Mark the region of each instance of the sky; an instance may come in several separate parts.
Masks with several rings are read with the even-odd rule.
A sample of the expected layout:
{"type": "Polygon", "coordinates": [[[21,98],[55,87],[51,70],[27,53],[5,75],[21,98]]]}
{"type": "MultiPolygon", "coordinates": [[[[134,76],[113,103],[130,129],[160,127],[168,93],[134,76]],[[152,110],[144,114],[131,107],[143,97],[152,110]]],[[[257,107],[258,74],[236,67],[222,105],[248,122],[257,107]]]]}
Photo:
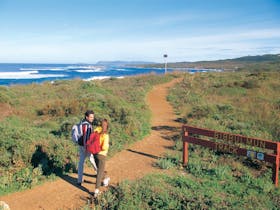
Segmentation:
{"type": "Polygon", "coordinates": [[[116,61],[114,60],[164,62],[163,54],[168,54],[167,61],[172,62],[190,61],[213,60],[233,58],[250,55],[275,54],[280,53],[280,0],[117,0],[0,0],[0,63],[94,63],[100,61],[116,61]]]}

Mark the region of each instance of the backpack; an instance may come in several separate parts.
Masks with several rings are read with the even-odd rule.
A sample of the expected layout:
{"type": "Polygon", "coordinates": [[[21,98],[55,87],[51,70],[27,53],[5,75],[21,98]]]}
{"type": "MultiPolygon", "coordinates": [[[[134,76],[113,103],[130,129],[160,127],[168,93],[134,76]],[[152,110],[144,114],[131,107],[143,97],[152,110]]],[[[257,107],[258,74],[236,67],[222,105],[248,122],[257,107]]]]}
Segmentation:
{"type": "Polygon", "coordinates": [[[86,143],[86,150],[92,154],[96,154],[100,152],[101,151],[100,138],[100,134],[98,132],[95,132],[91,133],[89,140],[86,143]]]}
{"type": "Polygon", "coordinates": [[[82,121],[78,123],[74,125],[73,124],[72,131],[72,141],[77,144],[81,146],[83,146],[83,125],[88,124],[89,126],[89,123],[85,121],[82,121]]]}

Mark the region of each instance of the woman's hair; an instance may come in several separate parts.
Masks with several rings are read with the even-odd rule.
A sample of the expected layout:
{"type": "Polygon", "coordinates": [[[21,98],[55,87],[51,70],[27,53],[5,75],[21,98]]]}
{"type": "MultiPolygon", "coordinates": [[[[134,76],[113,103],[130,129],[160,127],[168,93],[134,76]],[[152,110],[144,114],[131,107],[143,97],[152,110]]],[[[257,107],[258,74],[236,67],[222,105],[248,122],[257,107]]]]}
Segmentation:
{"type": "Polygon", "coordinates": [[[101,121],[101,125],[102,127],[102,123],[105,122],[107,124],[107,128],[106,132],[108,132],[109,127],[109,123],[107,119],[105,118],[101,121]]]}

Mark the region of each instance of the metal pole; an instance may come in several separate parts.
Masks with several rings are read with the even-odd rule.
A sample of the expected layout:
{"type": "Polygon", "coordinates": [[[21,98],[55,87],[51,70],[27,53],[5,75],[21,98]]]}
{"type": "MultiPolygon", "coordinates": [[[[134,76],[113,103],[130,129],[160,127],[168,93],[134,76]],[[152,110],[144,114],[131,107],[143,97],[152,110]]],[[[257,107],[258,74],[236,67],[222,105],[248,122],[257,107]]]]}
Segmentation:
{"type": "Polygon", "coordinates": [[[163,55],[165,62],[165,75],[167,72],[167,59],[168,55],[166,54],[163,55]]]}

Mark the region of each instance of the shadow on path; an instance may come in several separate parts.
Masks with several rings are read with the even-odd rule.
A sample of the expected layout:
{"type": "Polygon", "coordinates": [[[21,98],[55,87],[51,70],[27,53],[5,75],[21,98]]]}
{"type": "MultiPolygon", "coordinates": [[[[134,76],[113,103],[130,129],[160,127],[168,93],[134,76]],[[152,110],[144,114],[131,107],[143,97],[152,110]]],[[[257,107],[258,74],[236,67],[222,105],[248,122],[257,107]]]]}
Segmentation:
{"type": "Polygon", "coordinates": [[[186,124],[187,123],[186,119],[182,118],[178,117],[180,118],[175,119],[174,121],[179,123],[186,124]]]}
{"type": "Polygon", "coordinates": [[[146,153],[133,150],[129,149],[127,149],[127,151],[135,153],[146,156],[156,159],[159,159],[161,157],[157,156],[150,154],[146,153]]]}
{"type": "Polygon", "coordinates": [[[163,125],[164,126],[154,126],[153,125],[152,130],[159,131],[161,135],[161,137],[167,140],[174,141],[178,141],[176,140],[181,139],[181,129],[180,127],[176,127],[163,125]]]}
{"type": "MultiPolygon", "coordinates": [[[[78,185],[77,184],[77,178],[74,178],[68,175],[60,175],[59,177],[70,184],[79,189],[83,191],[89,193],[87,194],[91,194],[89,190],[85,187],[81,185],[82,186],[78,185]]],[[[91,181],[85,180],[84,180],[84,183],[94,184],[96,183],[91,181]]],[[[85,176],[94,177],[96,177],[96,175],[92,175],[90,174],[84,173],[85,176]]]]}
{"type": "Polygon", "coordinates": [[[163,130],[168,131],[177,131],[178,129],[178,127],[164,125],[162,126],[154,126],[151,128],[152,130],[161,131],[163,130]]]}
{"type": "Polygon", "coordinates": [[[84,177],[85,176],[96,178],[97,176],[98,175],[94,174],[83,173],[84,177]]]}

